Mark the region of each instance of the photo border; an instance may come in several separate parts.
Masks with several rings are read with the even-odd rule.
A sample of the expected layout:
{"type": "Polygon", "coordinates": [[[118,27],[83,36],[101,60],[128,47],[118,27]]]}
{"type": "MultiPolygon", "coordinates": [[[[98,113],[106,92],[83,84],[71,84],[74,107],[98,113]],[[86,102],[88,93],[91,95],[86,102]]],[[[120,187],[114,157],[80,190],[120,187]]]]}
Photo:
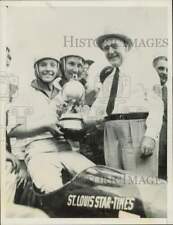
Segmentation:
{"type": "MultiPolygon", "coordinates": [[[[167,209],[168,217],[164,219],[157,218],[135,219],[127,219],[111,218],[109,219],[105,218],[93,219],[95,218],[87,219],[89,218],[65,219],[61,218],[51,219],[26,219],[16,218],[8,219],[4,217],[5,211],[5,203],[4,199],[5,187],[5,173],[4,175],[5,167],[5,141],[4,136],[1,136],[1,185],[1,224],[6,225],[32,224],[34,225],[38,224],[42,225],[55,224],[87,224],[85,225],[92,224],[132,224],[136,223],[141,224],[157,224],[159,223],[164,224],[168,224],[173,221],[173,172],[173,168],[172,164],[173,160],[172,147],[172,81],[168,80],[168,87],[169,92],[168,97],[168,147],[168,179],[167,198],[168,200],[167,205],[167,209]]],[[[168,20],[169,42],[168,52],[169,54],[169,73],[173,74],[172,73],[172,10],[172,5],[170,0],[158,0],[148,1],[130,0],[118,1],[113,1],[52,1],[3,1],[0,3],[1,9],[2,14],[0,15],[5,25],[5,6],[8,5],[16,7],[22,7],[26,6],[41,7],[86,7],[84,6],[93,7],[106,7],[110,6],[115,7],[168,7],[168,20]]],[[[2,38],[2,43],[5,43],[5,33],[2,38]]],[[[4,126],[1,126],[2,133],[4,133],[4,126]]],[[[2,30],[5,32],[4,24],[2,30]]],[[[0,103],[1,105],[1,98],[0,103]]]]}

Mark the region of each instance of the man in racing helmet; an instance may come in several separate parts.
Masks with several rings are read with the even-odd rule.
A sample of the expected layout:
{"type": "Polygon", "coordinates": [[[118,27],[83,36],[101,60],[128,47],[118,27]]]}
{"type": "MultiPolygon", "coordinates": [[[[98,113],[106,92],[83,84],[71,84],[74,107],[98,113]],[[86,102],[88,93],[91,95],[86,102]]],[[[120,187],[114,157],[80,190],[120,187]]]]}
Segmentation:
{"type": "Polygon", "coordinates": [[[75,54],[69,54],[60,58],[60,68],[62,75],[62,79],[61,84],[62,86],[71,79],[79,80],[81,75],[82,75],[83,70],[85,62],[84,58],[82,56],[75,54]]]}
{"type": "Polygon", "coordinates": [[[20,142],[22,149],[24,153],[23,158],[26,164],[29,173],[36,187],[42,191],[48,193],[54,191],[63,186],[63,181],[62,172],[64,168],[67,168],[75,173],[78,173],[94,164],[79,153],[71,151],[72,150],[70,144],[63,138],[63,134],[60,130],[59,123],[59,118],[57,112],[57,106],[63,103],[61,92],[54,85],[54,80],[58,77],[59,65],[58,60],[51,57],[41,57],[34,64],[36,79],[32,81],[30,88],[20,95],[17,102],[14,106],[16,108],[21,106],[26,109],[25,107],[31,109],[29,115],[26,115],[26,121],[16,120],[16,124],[12,123],[9,131],[9,135],[16,138],[16,142],[20,142]]]}
{"type": "MultiPolygon", "coordinates": [[[[34,64],[35,74],[37,78],[37,82],[38,82],[49,87],[48,89],[50,90],[53,86],[54,79],[55,80],[58,76],[59,66],[59,62],[56,58],[50,57],[44,57],[37,59],[34,64]]],[[[47,92],[48,94],[48,91],[47,92]]]]}

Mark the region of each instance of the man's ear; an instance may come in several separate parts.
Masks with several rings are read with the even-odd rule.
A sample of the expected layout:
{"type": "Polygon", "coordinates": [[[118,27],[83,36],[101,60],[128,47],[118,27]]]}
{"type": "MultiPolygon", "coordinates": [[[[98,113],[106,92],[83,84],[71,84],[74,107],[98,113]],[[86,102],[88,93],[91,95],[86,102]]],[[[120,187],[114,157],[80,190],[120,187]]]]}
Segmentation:
{"type": "Polygon", "coordinates": [[[39,75],[39,71],[37,63],[34,68],[36,77],[39,75]]]}
{"type": "Polygon", "coordinates": [[[57,74],[56,78],[60,77],[61,79],[62,75],[62,72],[59,64],[58,67],[57,74]]]}

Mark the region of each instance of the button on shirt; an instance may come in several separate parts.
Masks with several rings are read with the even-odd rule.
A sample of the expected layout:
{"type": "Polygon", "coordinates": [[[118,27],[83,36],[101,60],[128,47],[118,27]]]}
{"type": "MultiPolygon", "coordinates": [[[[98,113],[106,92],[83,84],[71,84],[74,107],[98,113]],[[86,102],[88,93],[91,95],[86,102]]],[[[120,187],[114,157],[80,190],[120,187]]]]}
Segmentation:
{"type": "MultiPolygon", "coordinates": [[[[44,90],[43,84],[38,81],[39,80],[35,80],[31,83],[31,87],[28,88],[25,92],[26,93],[20,93],[18,97],[16,97],[16,100],[11,104],[8,115],[8,132],[18,126],[22,124],[26,124],[24,125],[30,124],[30,122],[35,123],[33,122],[39,120],[44,116],[48,116],[49,118],[50,113],[56,113],[57,105],[63,102],[62,101],[60,91],[56,88],[54,86],[51,96],[48,97],[45,91],[44,90]]],[[[23,159],[23,153],[25,150],[25,146],[32,142],[37,140],[49,138],[53,138],[53,135],[49,132],[44,132],[44,133],[36,135],[32,137],[26,138],[11,138],[12,149],[13,153],[19,157],[21,159],[23,159]]]]}
{"type": "MultiPolygon", "coordinates": [[[[147,112],[149,113],[148,117],[146,121],[147,129],[145,135],[150,137],[154,139],[158,138],[162,123],[163,108],[163,104],[159,97],[153,91],[146,88],[143,83],[136,82],[132,76],[128,76],[120,70],[119,75],[119,79],[118,86],[117,95],[115,99],[114,108],[112,114],[125,114],[133,112],[147,112]]],[[[114,75],[116,67],[112,72],[105,80],[101,88],[96,100],[93,105],[90,112],[89,116],[94,118],[94,117],[98,118],[103,116],[107,116],[106,109],[108,102],[109,98],[114,75]]]]}

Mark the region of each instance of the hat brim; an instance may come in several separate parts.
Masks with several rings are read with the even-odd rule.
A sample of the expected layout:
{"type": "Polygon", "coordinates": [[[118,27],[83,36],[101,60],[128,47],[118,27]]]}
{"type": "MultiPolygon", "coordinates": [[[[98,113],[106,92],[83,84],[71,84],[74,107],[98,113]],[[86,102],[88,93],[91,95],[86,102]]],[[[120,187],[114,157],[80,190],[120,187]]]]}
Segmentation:
{"type": "Polygon", "coordinates": [[[125,46],[126,47],[128,51],[133,47],[133,44],[131,39],[125,35],[121,34],[107,34],[99,36],[96,40],[96,43],[99,48],[102,49],[102,44],[106,39],[113,38],[118,39],[124,42],[125,46]]]}

